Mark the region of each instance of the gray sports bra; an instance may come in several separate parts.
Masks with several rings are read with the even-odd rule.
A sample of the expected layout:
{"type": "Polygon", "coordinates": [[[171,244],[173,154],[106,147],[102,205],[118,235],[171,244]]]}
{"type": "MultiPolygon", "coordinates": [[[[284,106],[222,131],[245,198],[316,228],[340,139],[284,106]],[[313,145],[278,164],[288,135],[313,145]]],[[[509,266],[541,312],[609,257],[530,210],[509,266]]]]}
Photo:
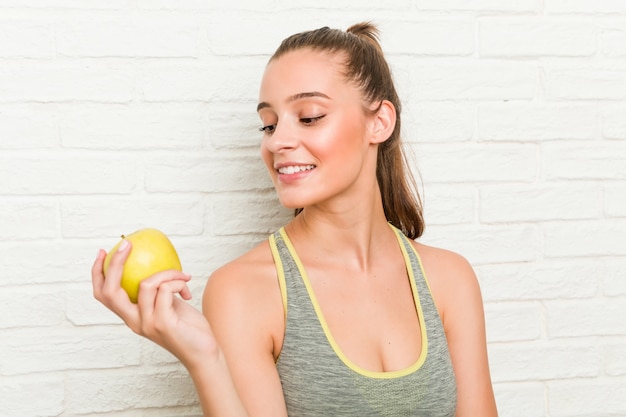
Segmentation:
{"type": "Polygon", "coordinates": [[[408,239],[395,227],[391,226],[395,232],[405,260],[421,328],[422,346],[420,357],[413,365],[403,370],[388,372],[374,372],[365,370],[352,363],[340,350],[327,326],[310,285],[306,272],[284,229],[277,230],[269,239],[280,284],[286,317],[286,327],[283,345],[277,365],[289,416],[295,417],[350,416],[358,417],[379,416],[391,417],[406,416],[435,417],[453,417],[456,409],[456,384],[444,330],[422,269],[418,254],[408,239]]]}

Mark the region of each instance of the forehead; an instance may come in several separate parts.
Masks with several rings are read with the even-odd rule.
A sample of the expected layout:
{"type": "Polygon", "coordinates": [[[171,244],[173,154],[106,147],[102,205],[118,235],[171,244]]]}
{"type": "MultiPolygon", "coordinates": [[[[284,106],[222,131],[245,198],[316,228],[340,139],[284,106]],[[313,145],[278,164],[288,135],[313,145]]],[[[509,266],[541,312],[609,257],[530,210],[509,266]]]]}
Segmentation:
{"type": "Polygon", "coordinates": [[[260,91],[260,101],[265,101],[308,91],[315,91],[330,90],[347,87],[352,87],[346,80],[344,73],[344,59],[342,54],[316,51],[307,48],[288,52],[270,61],[266,68],[262,79],[260,91]]]}

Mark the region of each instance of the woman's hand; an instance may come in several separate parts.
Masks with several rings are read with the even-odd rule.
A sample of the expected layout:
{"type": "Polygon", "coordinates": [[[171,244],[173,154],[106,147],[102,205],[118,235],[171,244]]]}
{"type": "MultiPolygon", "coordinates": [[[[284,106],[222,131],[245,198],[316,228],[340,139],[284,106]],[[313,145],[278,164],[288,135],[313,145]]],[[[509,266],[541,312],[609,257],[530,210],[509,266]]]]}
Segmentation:
{"type": "Polygon", "coordinates": [[[219,350],[208,322],[203,314],[185,301],[191,299],[191,292],[187,286],[190,276],[179,271],[169,270],[157,273],[141,282],[137,304],[132,303],[125,291],[120,285],[124,264],[132,248],[129,241],[126,245],[122,244],[117,252],[113,253],[106,278],[103,272],[103,264],[107,253],[100,249],[92,268],[92,281],[94,297],[121,318],[132,331],[153,341],[171,352],[188,368],[195,366],[212,358],[218,359],[219,350]]]}

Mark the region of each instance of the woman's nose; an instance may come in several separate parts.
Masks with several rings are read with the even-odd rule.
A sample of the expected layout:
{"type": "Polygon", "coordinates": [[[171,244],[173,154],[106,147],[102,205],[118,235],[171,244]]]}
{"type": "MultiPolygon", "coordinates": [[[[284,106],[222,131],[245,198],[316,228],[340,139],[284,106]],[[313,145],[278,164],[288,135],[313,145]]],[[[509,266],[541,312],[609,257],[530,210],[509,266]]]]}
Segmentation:
{"type": "Polygon", "coordinates": [[[272,134],[266,137],[266,145],[270,151],[275,153],[280,152],[286,150],[292,149],[297,146],[297,139],[295,135],[294,129],[289,126],[289,123],[284,122],[276,125],[272,134]]]}

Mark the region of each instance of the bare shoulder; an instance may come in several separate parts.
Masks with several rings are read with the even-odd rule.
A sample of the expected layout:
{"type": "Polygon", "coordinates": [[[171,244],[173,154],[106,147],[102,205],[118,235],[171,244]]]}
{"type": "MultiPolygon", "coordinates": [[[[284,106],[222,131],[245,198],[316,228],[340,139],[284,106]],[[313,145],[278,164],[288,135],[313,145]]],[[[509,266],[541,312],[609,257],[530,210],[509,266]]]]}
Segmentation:
{"type": "Polygon", "coordinates": [[[224,265],[212,273],[207,283],[204,296],[213,298],[213,294],[221,296],[225,296],[231,293],[234,295],[243,297],[253,294],[260,289],[277,285],[274,264],[268,241],[267,240],[260,243],[252,249],[241,256],[224,265]]]}
{"type": "Polygon", "coordinates": [[[215,271],[209,279],[204,292],[203,303],[203,312],[210,324],[218,344],[224,355],[238,392],[250,415],[286,416],[283,393],[275,362],[280,352],[284,331],[284,309],[282,303],[280,288],[269,242],[265,240],[248,252],[215,271]]]}
{"type": "Polygon", "coordinates": [[[426,245],[416,242],[412,242],[418,253],[434,299],[445,324],[445,316],[452,309],[467,308],[468,304],[476,306],[482,304],[479,284],[475,273],[471,265],[465,257],[453,251],[426,245]]]}
{"type": "Polygon", "coordinates": [[[266,343],[265,347],[274,350],[277,335],[281,334],[284,316],[279,286],[273,259],[267,239],[246,253],[216,270],[210,277],[205,288],[203,298],[203,312],[211,324],[218,338],[227,333],[241,337],[241,343],[247,337],[254,337],[266,343]]]}

